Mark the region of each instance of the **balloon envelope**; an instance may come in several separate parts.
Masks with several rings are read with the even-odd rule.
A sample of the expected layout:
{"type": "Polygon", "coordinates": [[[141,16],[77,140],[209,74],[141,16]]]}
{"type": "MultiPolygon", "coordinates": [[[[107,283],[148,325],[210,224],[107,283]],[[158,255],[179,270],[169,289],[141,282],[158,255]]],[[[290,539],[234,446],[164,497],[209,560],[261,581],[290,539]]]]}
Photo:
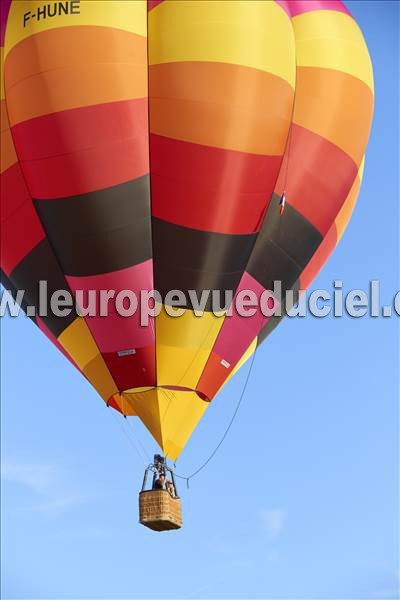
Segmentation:
{"type": "Polygon", "coordinates": [[[202,317],[197,317],[187,294],[189,290],[239,294],[249,290],[259,297],[279,279],[283,291],[306,289],[331,254],[346,227],[357,198],[373,109],[373,76],[368,51],[360,29],[342,2],[331,0],[286,1],[92,0],[53,2],[20,0],[2,3],[2,20],[5,31],[2,106],[2,269],[5,287],[15,293],[25,289],[25,305],[39,306],[38,282],[45,279],[49,293],[65,288],[87,302],[90,290],[160,291],[162,301],[161,312],[142,326],[139,312],[127,317],[112,309],[107,316],[70,314],[65,316],[34,317],[34,321],[84,375],[107,403],[127,416],[138,415],[168,456],[176,459],[214,396],[280,321],[257,310],[252,317],[212,313],[209,297],[202,317]],[[163,310],[173,302],[166,296],[169,290],[182,290],[187,298],[176,303],[184,311],[178,319],[163,310]]]}

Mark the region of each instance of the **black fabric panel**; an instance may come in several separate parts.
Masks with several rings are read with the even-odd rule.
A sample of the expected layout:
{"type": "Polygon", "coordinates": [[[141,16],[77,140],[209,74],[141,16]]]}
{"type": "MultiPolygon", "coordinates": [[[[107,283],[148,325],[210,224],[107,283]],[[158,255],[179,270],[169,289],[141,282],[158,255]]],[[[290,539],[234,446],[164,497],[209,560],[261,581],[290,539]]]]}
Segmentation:
{"type": "MultiPolygon", "coordinates": [[[[16,301],[18,291],[11,281],[7,276],[3,270],[0,270],[1,283],[4,289],[11,294],[12,298],[16,301]]],[[[25,295],[24,295],[23,299],[20,305],[22,310],[27,314],[27,306],[28,306],[25,295]]],[[[32,316],[28,317],[36,324],[36,319],[32,316]]]]}
{"type": "Polygon", "coordinates": [[[75,310],[71,310],[70,315],[63,317],[58,317],[52,314],[50,308],[50,300],[52,295],[55,291],[62,290],[69,291],[63,274],[56,260],[52,249],[47,239],[44,239],[20,262],[10,275],[14,288],[25,291],[25,299],[28,304],[35,307],[37,314],[39,309],[39,281],[47,281],[47,302],[46,307],[47,316],[39,315],[43,321],[53,334],[57,337],[74,321],[77,316],[75,310]]]}
{"type": "MultiPolygon", "coordinates": [[[[153,217],[154,284],[164,300],[168,291],[176,289],[186,293],[187,301],[182,307],[192,307],[187,294],[189,290],[195,290],[200,298],[202,290],[219,290],[224,301],[223,292],[231,290],[234,292],[246,267],[247,261],[255,242],[257,234],[243,235],[224,234],[197,230],[176,225],[153,217]]],[[[211,310],[211,295],[204,310],[211,310]]]]}
{"type": "Polygon", "coordinates": [[[107,273],[129,267],[144,262],[152,257],[149,175],[106,189],[68,198],[51,200],[35,200],[35,205],[52,246],[66,275],[85,276],[107,273]]]}
{"type": "Polygon", "coordinates": [[[274,194],[265,217],[263,224],[246,270],[260,283],[267,289],[273,289],[273,281],[282,281],[282,291],[291,289],[322,241],[323,237],[318,230],[287,202],[282,216],[279,209],[280,197],[274,194]]]}
{"type": "Polygon", "coordinates": [[[286,315],[286,310],[290,310],[297,301],[299,297],[298,293],[300,289],[300,280],[298,279],[295,283],[292,289],[294,293],[293,295],[294,299],[294,304],[293,302],[289,308],[285,299],[283,299],[280,316],[272,316],[269,320],[264,326],[258,335],[257,346],[258,346],[273,332],[283,319],[286,315]]]}

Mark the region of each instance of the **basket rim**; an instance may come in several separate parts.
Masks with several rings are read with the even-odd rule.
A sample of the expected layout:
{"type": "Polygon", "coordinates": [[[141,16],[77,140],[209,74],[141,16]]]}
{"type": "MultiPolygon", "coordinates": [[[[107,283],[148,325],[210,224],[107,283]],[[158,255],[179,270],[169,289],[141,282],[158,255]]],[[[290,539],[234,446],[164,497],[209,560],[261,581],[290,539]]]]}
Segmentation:
{"type": "Polygon", "coordinates": [[[168,490],[160,489],[154,489],[156,490],[151,489],[149,490],[143,490],[139,492],[139,497],[143,494],[154,493],[161,494],[159,493],[166,494],[172,499],[170,500],[173,500],[180,501],[180,497],[172,497],[169,491],[168,490]]]}

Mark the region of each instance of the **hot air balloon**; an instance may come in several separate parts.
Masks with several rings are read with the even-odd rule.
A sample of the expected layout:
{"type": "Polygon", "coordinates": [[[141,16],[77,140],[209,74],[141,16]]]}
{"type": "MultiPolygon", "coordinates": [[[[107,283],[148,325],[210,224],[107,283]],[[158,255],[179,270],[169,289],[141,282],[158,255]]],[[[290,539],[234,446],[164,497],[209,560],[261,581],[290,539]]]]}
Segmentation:
{"type": "Polygon", "coordinates": [[[39,308],[38,283],[45,280],[49,292],[68,289],[71,293],[107,290],[160,291],[162,310],[142,327],[138,312],[128,318],[111,309],[107,316],[85,315],[75,310],[66,315],[30,316],[45,334],[81,372],[108,405],[128,417],[138,417],[157,441],[165,457],[176,460],[213,398],[278,324],[279,317],[265,317],[258,309],[253,317],[229,316],[225,307],[215,315],[208,299],[201,318],[187,299],[172,304],[183,313],[178,319],[164,311],[169,290],[217,291],[235,296],[248,289],[259,297],[279,279],[284,290],[306,290],[333,251],[350,220],[359,190],[373,110],[373,73],[368,51],[360,29],[344,4],[337,0],[222,1],[218,0],[73,0],[57,2],[34,0],[2,1],[2,30],[4,45],[1,106],[2,268],[4,287],[14,293],[25,290],[24,305],[39,308]]]}

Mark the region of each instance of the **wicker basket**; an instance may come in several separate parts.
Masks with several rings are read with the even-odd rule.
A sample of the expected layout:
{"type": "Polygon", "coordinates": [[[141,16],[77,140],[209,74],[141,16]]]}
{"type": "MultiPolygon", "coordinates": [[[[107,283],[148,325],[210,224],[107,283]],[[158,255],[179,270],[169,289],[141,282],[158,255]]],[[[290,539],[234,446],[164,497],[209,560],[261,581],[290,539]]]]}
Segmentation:
{"type": "Polygon", "coordinates": [[[182,524],[181,502],[179,498],[173,498],[167,490],[149,490],[140,492],[139,497],[139,519],[140,523],[156,531],[161,531],[181,528],[182,524]]]}

